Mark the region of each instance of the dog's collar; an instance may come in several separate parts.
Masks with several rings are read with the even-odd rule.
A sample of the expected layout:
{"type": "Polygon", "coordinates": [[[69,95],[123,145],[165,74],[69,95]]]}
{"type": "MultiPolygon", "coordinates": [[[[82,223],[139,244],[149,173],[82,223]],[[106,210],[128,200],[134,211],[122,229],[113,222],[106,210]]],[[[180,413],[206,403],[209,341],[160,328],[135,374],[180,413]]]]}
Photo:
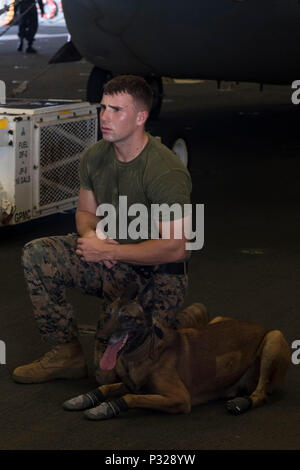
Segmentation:
{"type": "Polygon", "coordinates": [[[133,361],[137,360],[141,360],[149,358],[153,359],[153,356],[157,342],[162,338],[163,334],[162,330],[158,327],[152,326],[152,330],[151,330],[143,343],[133,351],[124,354],[127,360],[133,361]]]}
{"type": "Polygon", "coordinates": [[[159,339],[162,339],[164,335],[164,334],[161,328],[156,325],[153,325],[153,329],[155,334],[157,335],[159,339]]]}

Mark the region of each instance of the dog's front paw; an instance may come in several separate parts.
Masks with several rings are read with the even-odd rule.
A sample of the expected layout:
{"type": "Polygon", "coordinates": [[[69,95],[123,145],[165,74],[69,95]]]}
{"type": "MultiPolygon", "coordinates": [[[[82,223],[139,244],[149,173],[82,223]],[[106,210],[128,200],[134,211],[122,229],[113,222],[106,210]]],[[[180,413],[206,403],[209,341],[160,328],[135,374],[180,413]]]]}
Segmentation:
{"type": "Polygon", "coordinates": [[[94,420],[104,420],[112,418],[116,416],[123,410],[127,410],[128,406],[123,398],[119,399],[101,403],[100,405],[94,408],[88,410],[84,412],[84,416],[89,419],[94,420]]]}
{"type": "Polygon", "coordinates": [[[84,394],[83,394],[68,400],[63,403],[63,408],[70,411],[81,411],[86,410],[102,403],[105,399],[102,393],[99,388],[84,394]]]}

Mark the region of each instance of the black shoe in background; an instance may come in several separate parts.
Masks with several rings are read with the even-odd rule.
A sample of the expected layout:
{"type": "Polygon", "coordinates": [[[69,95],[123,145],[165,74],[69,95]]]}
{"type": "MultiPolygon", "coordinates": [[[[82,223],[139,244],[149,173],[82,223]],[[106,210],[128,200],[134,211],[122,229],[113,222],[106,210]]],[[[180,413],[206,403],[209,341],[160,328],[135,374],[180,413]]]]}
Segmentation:
{"type": "Polygon", "coordinates": [[[36,48],[35,50],[32,46],[28,46],[26,50],[26,53],[37,53],[36,48]]]}
{"type": "Polygon", "coordinates": [[[17,50],[21,52],[23,49],[23,39],[19,39],[17,50]]]}

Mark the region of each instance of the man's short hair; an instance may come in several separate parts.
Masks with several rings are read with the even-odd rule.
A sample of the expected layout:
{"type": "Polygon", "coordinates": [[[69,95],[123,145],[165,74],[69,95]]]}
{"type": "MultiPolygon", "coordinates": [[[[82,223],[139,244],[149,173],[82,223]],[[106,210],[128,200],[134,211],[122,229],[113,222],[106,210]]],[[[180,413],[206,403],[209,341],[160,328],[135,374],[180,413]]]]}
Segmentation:
{"type": "Polygon", "coordinates": [[[103,94],[108,95],[114,95],[120,93],[127,93],[133,97],[135,101],[144,106],[147,111],[150,112],[152,105],[153,94],[151,88],[148,84],[145,79],[139,76],[131,75],[121,75],[116,77],[115,77],[109,81],[104,85],[103,94]]]}

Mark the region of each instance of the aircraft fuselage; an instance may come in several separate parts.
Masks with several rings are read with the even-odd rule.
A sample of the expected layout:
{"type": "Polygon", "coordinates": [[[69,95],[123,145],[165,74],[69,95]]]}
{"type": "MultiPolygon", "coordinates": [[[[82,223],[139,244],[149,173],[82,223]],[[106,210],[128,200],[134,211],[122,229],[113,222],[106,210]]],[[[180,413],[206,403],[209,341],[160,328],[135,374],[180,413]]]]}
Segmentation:
{"type": "Polygon", "coordinates": [[[98,67],[116,74],[129,73],[160,76],[246,81],[257,81],[263,83],[289,83],[300,77],[299,45],[300,41],[300,5],[298,0],[218,0],[200,1],[188,0],[184,2],[177,0],[62,0],[67,25],[74,43],[82,56],[98,67]]]}

